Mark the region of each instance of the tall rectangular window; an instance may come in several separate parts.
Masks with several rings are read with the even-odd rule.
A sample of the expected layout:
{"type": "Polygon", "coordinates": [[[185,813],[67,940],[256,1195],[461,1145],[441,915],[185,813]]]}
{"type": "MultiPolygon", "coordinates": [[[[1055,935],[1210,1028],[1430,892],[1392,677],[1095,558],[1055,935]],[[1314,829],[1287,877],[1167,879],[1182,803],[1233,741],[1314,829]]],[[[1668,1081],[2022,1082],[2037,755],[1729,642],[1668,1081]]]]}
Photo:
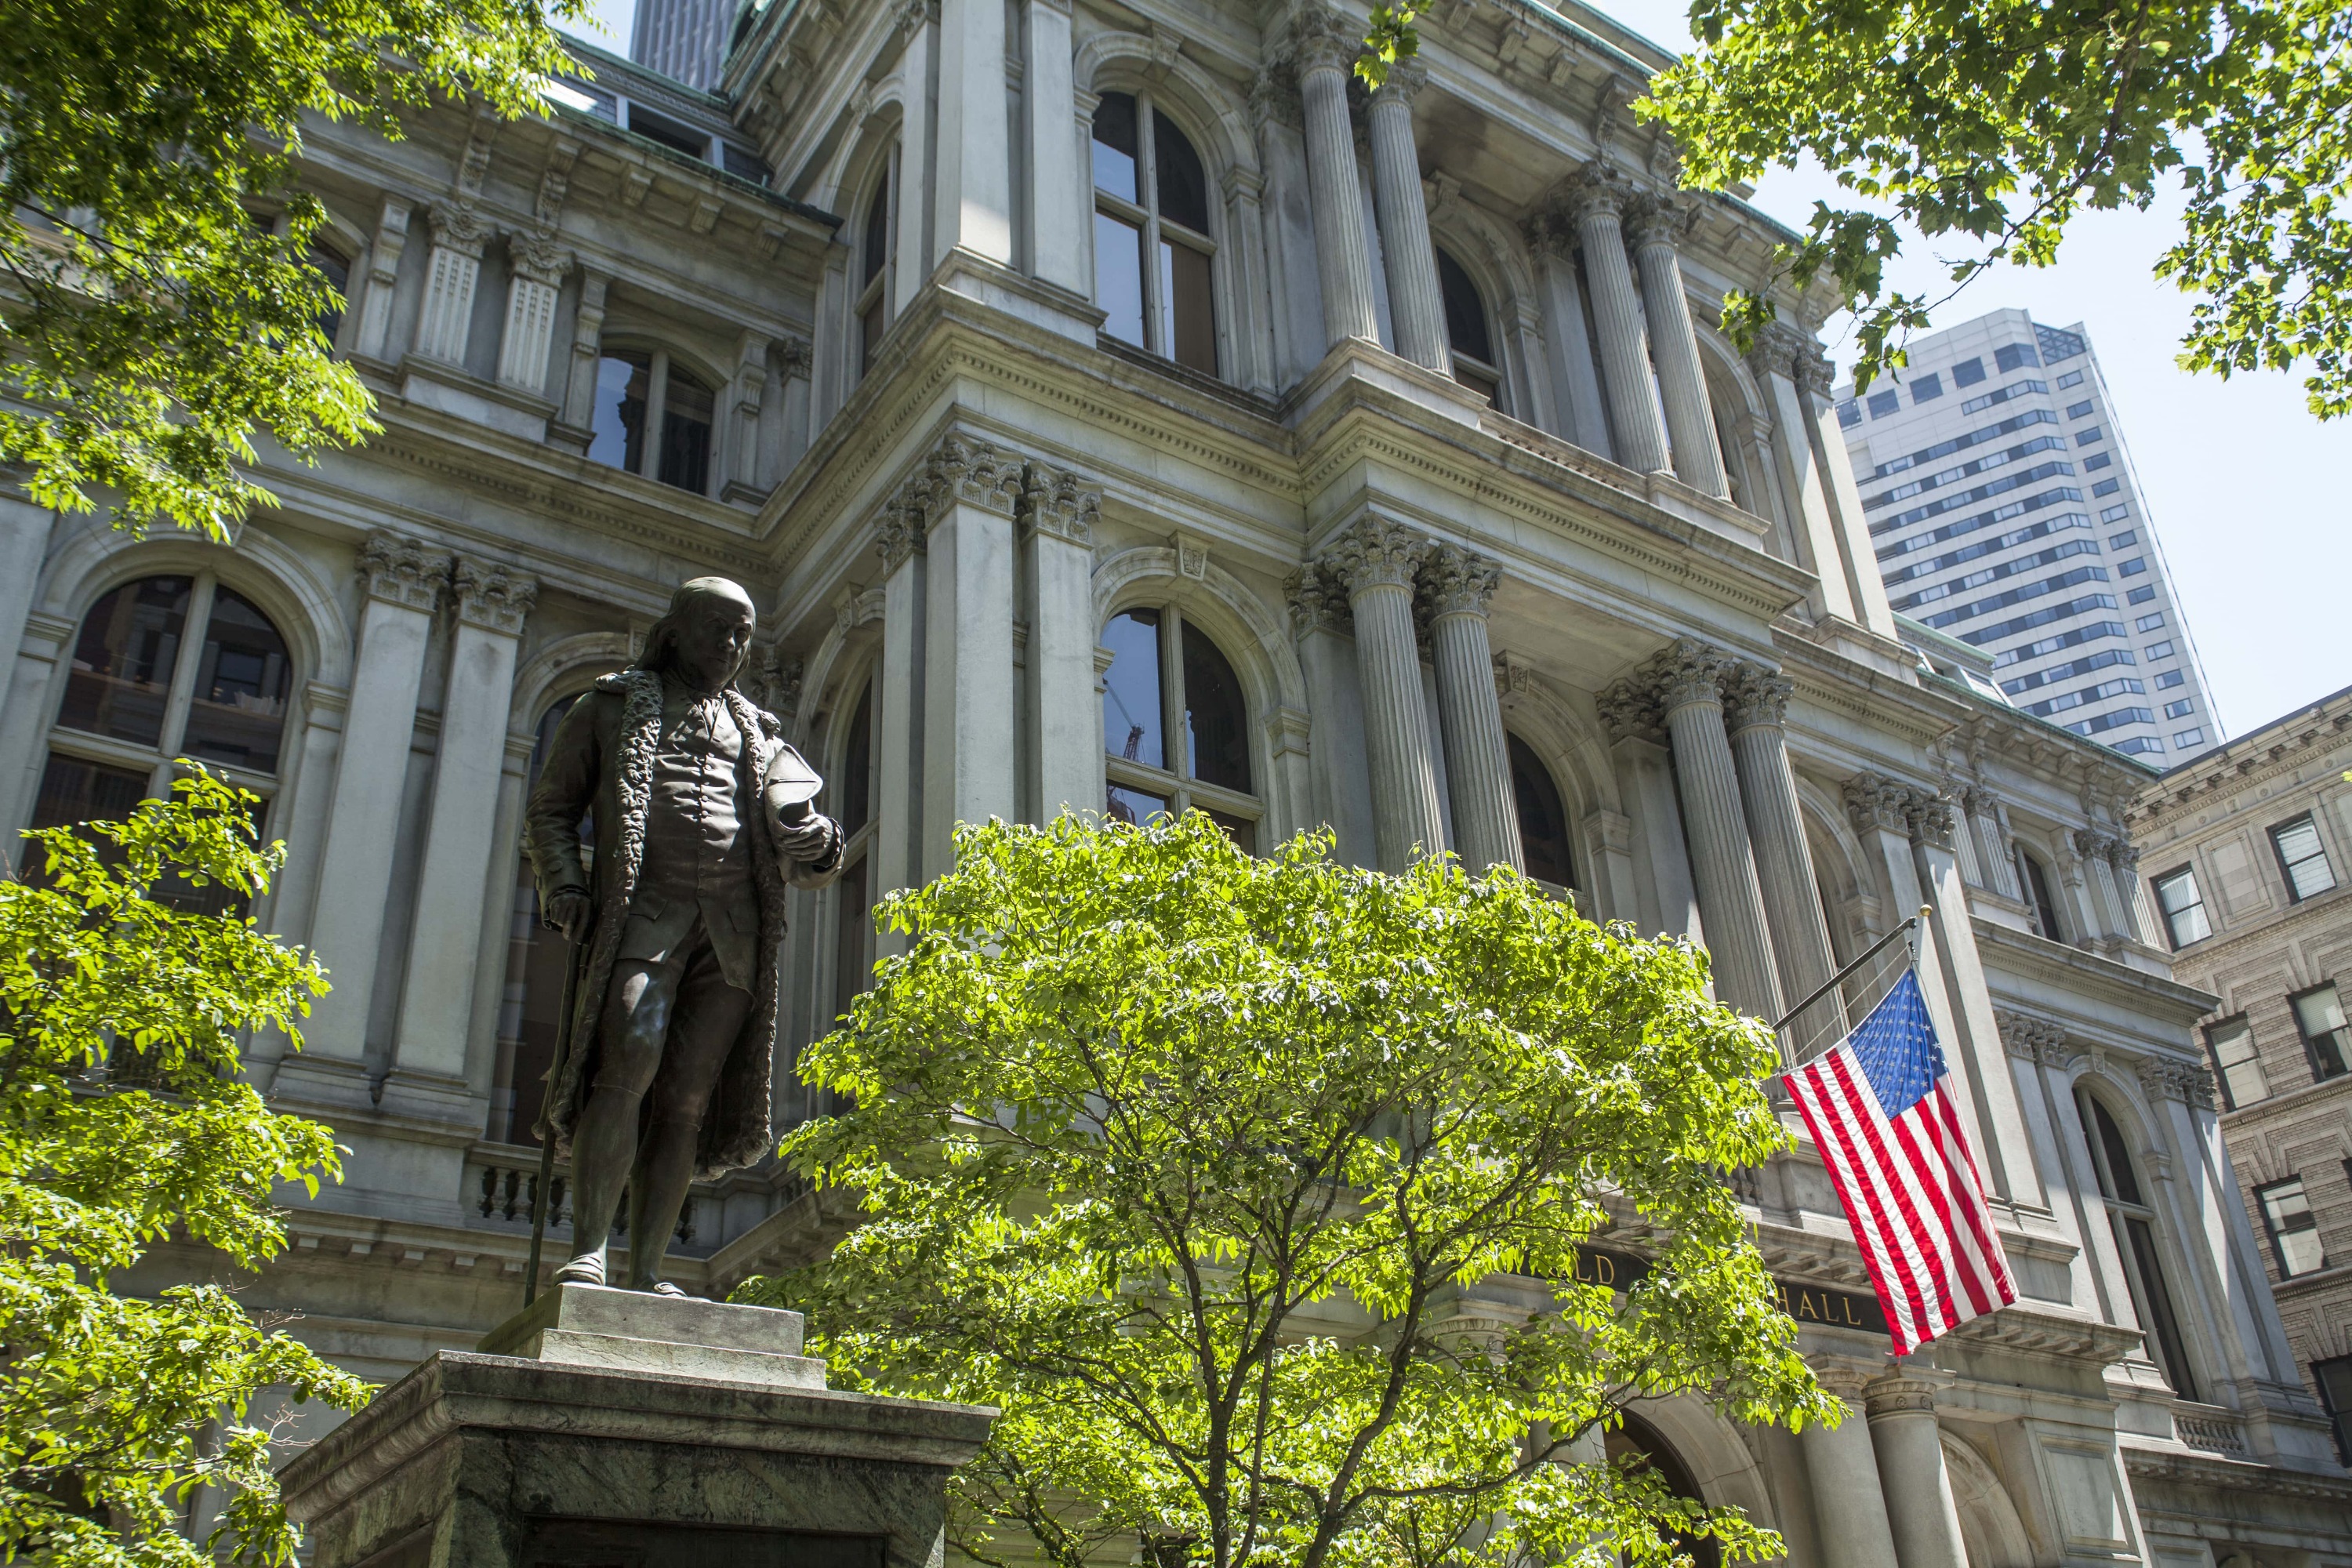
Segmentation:
{"type": "Polygon", "coordinates": [[[2297,1176],[2256,1188],[2256,1194],[2282,1279],[2292,1278],[2316,1271],[2326,1265],[2315,1215],[2311,1209],[2302,1179],[2297,1176]]]}
{"type": "Polygon", "coordinates": [[[2209,936],[2212,931],[2191,867],[2184,867],[2156,879],[2154,885],[2158,903],[2164,918],[2172,947],[2177,950],[2209,936]]]}
{"type": "Polygon", "coordinates": [[[2352,1063],[2352,1040],[2347,1040],[2347,1023],[2336,985],[2331,983],[2294,995],[2291,1003],[2305,1042],[2315,1081],[2324,1081],[2345,1073],[2352,1063]]]}
{"type": "Polygon", "coordinates": [[[2270,838],[2294,902],[2332,889],[2337,884],[2312,816],[2308,813],[2270,829],[2270,838]]]}
{"type": "Polygon", "coordinates": [[[2207,1042],[2230,1109],[2241,1109],[2267,1098],[2270,1092],[2248,1021],[2242,1016],[2206,1026],[2207,1042]]]}

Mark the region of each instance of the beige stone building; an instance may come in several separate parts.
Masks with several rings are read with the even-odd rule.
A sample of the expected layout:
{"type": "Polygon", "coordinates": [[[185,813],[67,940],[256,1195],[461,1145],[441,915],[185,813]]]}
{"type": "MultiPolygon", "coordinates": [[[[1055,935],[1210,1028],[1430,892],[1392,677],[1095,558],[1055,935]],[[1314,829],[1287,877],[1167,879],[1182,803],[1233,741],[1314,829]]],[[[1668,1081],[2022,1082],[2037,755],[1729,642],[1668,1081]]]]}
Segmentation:
{"type": "Polygon", "coordinates": [[[2222,1101],[2221,1123],[2250,1215],[2265,1240],[2261,1253],[2299,1369],[2332,1415],[2339,1454],[2352,1462],[2352,1037],[2344,1008],[2352,999],[2352,689],[2257,729],[2149,784],[2127,821],[2172,951],[2176,976],[2214,994],[2219,1005],[2200,1025],[2222,1101]]]}
{"type": "MultiPolygon", "coordinates": [[[[258,918],[320,952],[335,981],[299,1057],[260,1051],[255,1077],[351,1148],[345,1182],[293,1209],[293,1247],[247,1294],[371,1378],[473,1342],[519,1305],[536,1152],[530,1140],[563,968],[521,875],[516,824],[541,735],[693,574],[736,575],[761,605],[759,698],[828,777],[850,869],[831,889],[794,895],[783,1038],[810,1040],[869,973],[871,898],[940,870],[956,819],[1202,807],[1257,845],[1326,824],[1354,862],[1396,868],[1418,843],[1539,875],[1594,915],[1705,941],[1723,1000],[1769,1018],[1923,905],[1931,910],[1923,979],[2023,1299],[1896,1363],[1822,1163],[1809,1146],[1738,1178],[1811,1360],[1860,1412],[1834,1432],[1738,1429],[1695,1398],[1650,1404],[1633,1433],[1685,1488],[1770,1523],[1807,1568],[2352,1565],[2352,1488],[2290,1351],[2204,1083],[2206,994],[2172,977],[2123,833],[2149,769],[2006,705],[1976,649],[1890,614],[1813,333],[1827,302],[1780,292],[1780,322],[1742,356],[1713,327],[1726,289],[1760,281],[1780,229],[1737,200],[1677,193],[1674,153],[1628,107],[1664,55],[1575,0],[1439,0],[1423,12],[1423,58],[1367,100],[1348,72],[1361,8],[1328,0],[774,0],[741,9],[709,93],[612,57],[521,123],[424,114],[400,143],[319,126],[303,173],[333,217],[320,260],[348,285],[336,345],[377,392],[383,434],[311,469],[263,459],[278,500],[228,549],[0,507],[0,628],[16,655],[0,702],[0,821],[51,824],[125,806],[193,753],[251,784],[292,859],[258,918]]],[[[824,1243],[808,1194],[772,1166],[696,1190],[675,1275],[710,1294],[824,1243]]],[[[674,16],[647,31],[667,47],[707,34],[674,16]]],[[[780,1116],[813,1109],[781,1074],[780,1116]]]]}

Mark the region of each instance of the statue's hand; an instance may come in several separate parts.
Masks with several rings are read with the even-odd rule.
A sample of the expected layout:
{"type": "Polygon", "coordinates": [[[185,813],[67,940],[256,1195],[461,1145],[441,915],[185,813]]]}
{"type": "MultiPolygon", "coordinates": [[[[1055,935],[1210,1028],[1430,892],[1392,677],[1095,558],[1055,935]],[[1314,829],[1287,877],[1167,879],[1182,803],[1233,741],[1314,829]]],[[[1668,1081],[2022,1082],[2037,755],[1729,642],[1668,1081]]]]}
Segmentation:
{"type": "Polygon", "coordinates": [[[814,864],[825,858],[840,841],[840,830],[831,817],[812,814],[799,821],[779,824],[775,830],[775,845],[780,855],[796,864],[814,864]]]}
{"type": "Polygon", "coordinates": [[[562,931],[567,941],[575,943],[584,941],[588,934],[593,913],[592,901],[586,893],[576,889],[568,889],[555,893],[546,904],[542,916],[542,924],[562,931]]]}

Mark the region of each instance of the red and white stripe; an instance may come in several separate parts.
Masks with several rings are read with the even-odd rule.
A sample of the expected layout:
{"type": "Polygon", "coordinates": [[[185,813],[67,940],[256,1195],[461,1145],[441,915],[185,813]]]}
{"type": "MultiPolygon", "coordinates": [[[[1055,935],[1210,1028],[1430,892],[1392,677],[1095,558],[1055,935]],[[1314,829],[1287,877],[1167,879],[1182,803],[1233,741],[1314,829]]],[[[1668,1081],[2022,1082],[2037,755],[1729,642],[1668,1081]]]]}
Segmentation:
{"type": "Polygon", "coordinates": [[[2015,1287],[1983,1197],[1983,1186],[1955,1110],[1950,1077],[1941,1077],[1917,1102],[1890,1121],[1849,1047],[1843,1045],[1785,1078],[1842,1199],[1892,1331],[1895,1354],[1904,1355],[1959,1324],[2016,1300],[2015,1287]]]}

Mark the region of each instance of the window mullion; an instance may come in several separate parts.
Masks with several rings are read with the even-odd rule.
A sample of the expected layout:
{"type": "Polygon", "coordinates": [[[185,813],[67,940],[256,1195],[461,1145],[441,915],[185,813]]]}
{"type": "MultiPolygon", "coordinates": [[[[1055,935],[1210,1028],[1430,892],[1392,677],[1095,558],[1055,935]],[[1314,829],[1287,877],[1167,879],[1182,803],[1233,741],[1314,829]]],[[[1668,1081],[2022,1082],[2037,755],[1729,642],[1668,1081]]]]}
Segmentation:
{"type": "Polygon", "coordinates": [[[1160,619],[1160,654],[1163,751],[1168,770],[1179,782],[1190,778],[1192,770],[1185,722],[1185,697],[1182,682],[1182,616],[1171,606],[1160,619]]]}
{"type": "Polygon", "coordinates": [[[181,748],[201,666],[206,633],[217,585],[217,574],[207,571],[198,574],[193,585],[185,626],[168,692],[164,716],[158,738],[159,761],[157,773],[151,787],[157,795],[168,795],[171,765],[181,748]]]}
{"type": "Polygon", "coordinates": [[[647,396],[644,417],[646,425],[640,476],[658,480],[661,467],[662,426],[666,412],[667,374],[669,367],[669,356],[666,349],[655,349],[649,357],[647,396]]]}

